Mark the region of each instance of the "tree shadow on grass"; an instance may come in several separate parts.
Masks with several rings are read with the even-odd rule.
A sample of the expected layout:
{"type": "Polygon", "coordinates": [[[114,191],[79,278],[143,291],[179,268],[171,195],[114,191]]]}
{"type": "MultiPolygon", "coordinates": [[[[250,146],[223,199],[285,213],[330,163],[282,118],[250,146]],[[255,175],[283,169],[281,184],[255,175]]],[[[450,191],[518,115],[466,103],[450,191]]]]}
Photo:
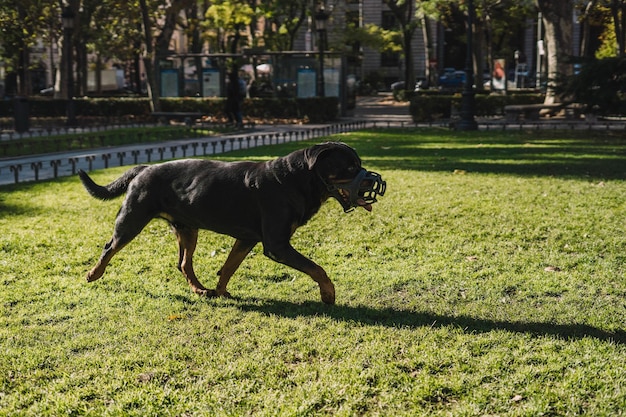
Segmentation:
{"type": "Polygon", "coordinates": [[[486,333],[497,330],[528,334],[535,336],[552,336],[563,340],[580,339],[589,337],[608,342],[620,344],[626,344],[626,331],[621,330],[610,332],[591,326],[582,324],[561,324],[534,322],[499,321],[462,316],[448,316],[431,313],[389,308],[380,309],[363,306],[326,306],[316,302],[307,302],[302,304],[280,301],[264,300],[260,303],[256,300],[239,299],[237,307],[246,312],[256,312],[268,315],[274,315],[289,318],[316,316],[325,316],[337,320],[355,322],[367,325],[383,326],[397,328],[415,328],[428,327],[436,329],[451,326],[460,328],[469,333],[486,333]]]}
{"type": "MultiPolygon", "coordinates": [[[[418,131],[412,135],[405,133],[394,136],[392,133],[384,144],[373,142],[360,153],[365,166],[381,170],[391,169],[446,172],[458,170],[477,173],[504,174],[524,176],[549,176],[596,179],[625,179],[626,145],[621,132],[594,132],[594,137],[577,136],[572,138],[567,136],[574,134],[567,132],[538,132],[479,132],[471,136],[460,137],[452,133],[422,136],[418,131]]],[[[349,143],[358,148],[360,145],[357,139],[349,143]]]]}
{"type": "Polygon", "coordinates": [[[0,197],[0,219],[11,217],[20,216],[33,216],[45,213],[45,210],[35,206],[27,201],[22,203],[5,203],[0,197]]]}

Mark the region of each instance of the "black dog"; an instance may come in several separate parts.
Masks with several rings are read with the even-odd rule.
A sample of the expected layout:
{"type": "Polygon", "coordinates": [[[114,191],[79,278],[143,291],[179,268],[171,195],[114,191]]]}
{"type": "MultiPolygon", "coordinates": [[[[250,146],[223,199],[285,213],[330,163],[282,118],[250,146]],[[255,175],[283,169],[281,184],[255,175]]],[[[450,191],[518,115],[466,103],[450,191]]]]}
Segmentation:
{"type": "Polygon", "coordinates": [[[308,274],[319,285],[322,301],[331,305],[335,300],[335,288],[323,269],[294,249],[289,240],[297,228],[305,224],[329,197],[337,198],[346,212],[361,206],[370,212],[377,196],[385,194],[386,184],[378,174],[367,171],[361,167],[361,160],[352,148],[342,143],[330,142],[306,148],[268,162],[225,162],[201,160],[179,160],[149,166],[145,165],[135,167],[107,186],[99,186],[83,171],[79,172],[80,179],[89,193],[96,198],[108,200],[128,192],[116,218],[115,228],[112,239],[107,243],[97,264],[87,275],[87,282],[95,281],[102,276],[111,258],[136,236],[154,218],[163,218],[170,223],[179,243],[179,268],[195,293],[211,296],[229,296],[226,287],[231,277],[246,256],[258,242],[262,242],[265,256],[308,274]],[[196,246],[199,229],[206,229],[234,237],[236,241],[219,273],[219,281],[215,290],[207,290],[198,280],[193,269],[192,257],[196,246]]]}

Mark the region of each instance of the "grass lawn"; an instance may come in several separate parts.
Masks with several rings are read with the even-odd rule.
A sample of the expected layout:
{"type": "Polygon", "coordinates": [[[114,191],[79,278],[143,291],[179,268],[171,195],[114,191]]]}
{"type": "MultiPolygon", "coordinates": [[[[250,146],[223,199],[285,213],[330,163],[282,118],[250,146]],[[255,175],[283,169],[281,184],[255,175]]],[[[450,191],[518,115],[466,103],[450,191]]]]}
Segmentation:
{"type": "MultiPolygon", "coordinates": [[[[0,187],[0,415],[181,416],[350,416],[617,415],[626,411],[626,140],[605,132],[452,132],[445,130],[381,130],[349,133],[334,137],[357,148],[367,168],[381,173],[389,188],[371,214],[362,209],[345,215],[337,202],[331,201],[293,237],[293,245],[326,269],[337,288],[337,306],[322,305],[316,285],[306,276],[265,258],[259,245],[245,261],[228,288],[235,299],[204,299],[192,294],[176,266],[178,245],[164,221],[153,221],[140,236],[114,258],[103,279],[88,285],[83,278],[110,236],[120,201],[100,202],[88,196],[76,177],[41,183],[0,187]]],[[[212,287],[233,239],[203,231],[194,262],[201,281],[212,287]]],[[[221,159],[269,159],[306,145],[292,143],[224,155],[221,159]]],[[[118,177],[124,167],[93,173],[94,180],[103,183],[118,177]]]]}
{"type": "Polygon", "coordinates": [[[71,151],[85,149],[92,149],[100,147],[126,145],[141,143],[152,143],[195,136],[211,136],[217,133],[233,131],[230,127],[216,127],[209,129],[202,128],[191,130],[185,126],[179,125],[177,126],[133,127],[102,131],[91,131],[81,134],[59,134],[16,139],[2,142],[0,148],[0,157],[13,157],[42,154],[63,151],[71,151]]]}

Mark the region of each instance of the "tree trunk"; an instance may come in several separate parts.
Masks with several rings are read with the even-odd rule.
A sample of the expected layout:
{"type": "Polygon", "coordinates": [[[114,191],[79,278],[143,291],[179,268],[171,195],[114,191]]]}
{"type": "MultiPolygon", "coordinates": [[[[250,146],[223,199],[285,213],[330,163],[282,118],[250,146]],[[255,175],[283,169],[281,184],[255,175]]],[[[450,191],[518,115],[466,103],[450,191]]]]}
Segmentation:
{"type": "Polygon", "coordinates": [[[560,98],[555,94],[555,82],[558,77],[564,75],[571,75],[572,71],[571,65],[567,63],[566,58],[572,55],[572,26],[573,0],[562,0],[558,1],[550,0],[536,0],[538,7],[542,14],[545,31],[545,41],[548,72],[548,81],[546,94],[544,104],[551,104],[560,102],[560,98]]]}
{"type": "Polygon", "coordinates": [[[146,47],[143,59],[146,70],[147,85],[148,95],[150,99],[152,111],[160,111],[160,74],[158,74],[159,68],[157,61],[162,57],[166,56],[169,49],[170,41],[176,27],[178,15],[187,2],[181,1],[173,2],[165,11],[164,19],[161,23],[161,31],[154,38],[152,34],[153,28],[150,16],[150,10],[147,5],[145,0],[139,1],[141,11],[145,41],[146,47]]]}
{"type": "Polygon", "coordinates": [[[483,47],[486,45],[485,36],[485,24],[484,20],[475,18],[472,30],[473,44],[476,45],[472,48],[473,52],[473,61],[474,83],[476,90],[480,91],[484,91],[483,78],[485,55],[485,49],[490,50],[483,47]]]}
{"type": "Polygon", "coordinates": [[[425,16],[421,16],[421,22],[422,34],[424,46],[424,52],[425,68],[424,75],[426,82],[428,86],[432,85],[431,80],[431,63],[434,59],[433,52],[431,37],[431,32],[429,24],[429,20],[425,16]]]}
{"type": "Polygon", "coordinates": [[[618,49],[618,56],[622,57],[626,55],[626,3],[624,3],[624,0],[611,0],[611,9],[614,25],[614,29],[616,37],[618,49]]]}
{"type": "Polygon", "coordinates": [[[150,100],[150,106],[152,112],[160,110],[159,91],[155,86],[156,78],[155,69],[153,64],[154,56],[154,51],[152,31],[152,26],[146,0],[139,0],[142,18],[145,43],[145,51],[142,58],[146,72],[146,84],[148,96],[150,100]]]}
{"type": "Polygon", "coordinates": [[[584,10],[581,15],[582,31],[582,37],[580,57],[591,58],[591,53],[589,49],[590,39],[590,31],[591,27],[590,22],[590,14],[595,6],[596,0],[589,0],[585,6],[584,10]]]}
{"type": "Polygon", "coordinates": [[[412,47],[412,38],[415,30],[404,30],[404,44],[405,66],[405,90],[412,91],[415,87],[415,75],[413,54],[412,47]]]}

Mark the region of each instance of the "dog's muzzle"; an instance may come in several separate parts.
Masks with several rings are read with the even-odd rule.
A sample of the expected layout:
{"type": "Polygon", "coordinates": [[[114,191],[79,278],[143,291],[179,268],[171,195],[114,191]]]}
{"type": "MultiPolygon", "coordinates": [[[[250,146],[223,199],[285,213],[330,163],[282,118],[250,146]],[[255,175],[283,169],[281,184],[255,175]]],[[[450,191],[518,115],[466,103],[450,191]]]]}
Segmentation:
{"type": "Polygon", "coordinates": [[[362,207],[368,211],[372,210],[372,203],[377,202],[377,196],[383,196],[386,190],[386,183],[378,173],[362,169],[352,181],[345,183],[340,183],[326,184],[328,190],[334,198],[338,200],[345,212],[349,212],[353,210],[357,207],[362,207]]]}

